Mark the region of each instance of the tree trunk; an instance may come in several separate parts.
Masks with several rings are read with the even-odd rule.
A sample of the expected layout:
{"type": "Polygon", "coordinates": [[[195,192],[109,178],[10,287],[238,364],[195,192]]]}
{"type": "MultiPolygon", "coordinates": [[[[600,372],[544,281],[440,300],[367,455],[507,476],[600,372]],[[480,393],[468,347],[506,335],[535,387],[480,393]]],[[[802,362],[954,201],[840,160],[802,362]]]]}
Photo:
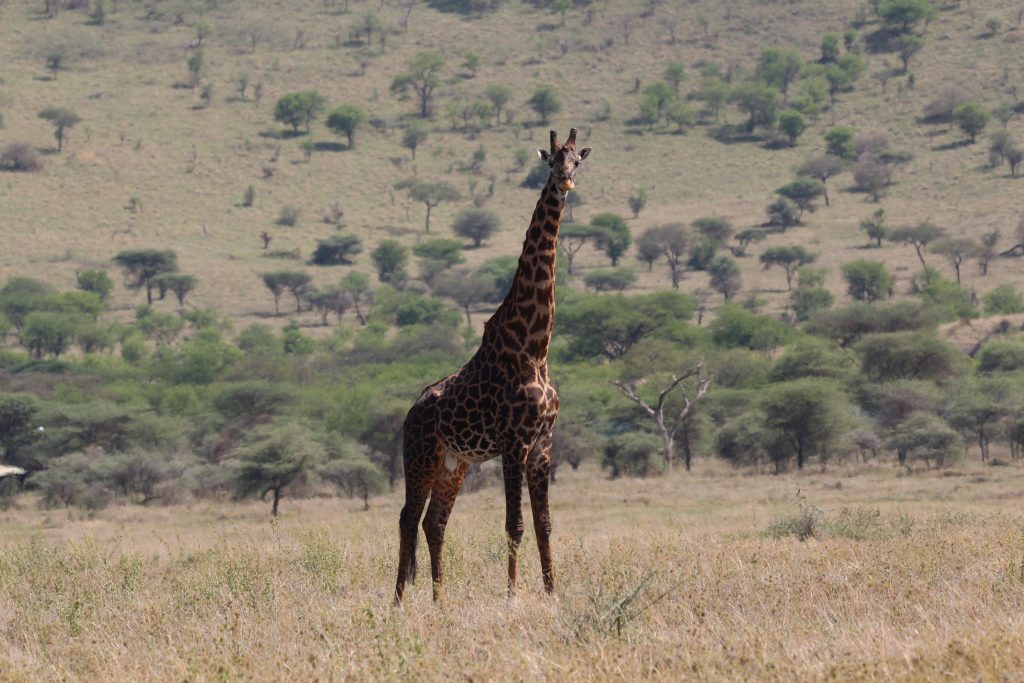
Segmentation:
{"type": "Polygon", "coordinates": [[[279,501],[281,496],[281,489],[280,487],[272,489],[273,493],[272,511],[272,516],[277,516],[278,514],[279,501]]]}
{"type": "Polygon", "coordinates": [[[425,232],[429,232],[430,216],[432,207],[430,203],[426,203],[427,208],[425,222],[425,232]]]}
{"type": "Polygon", "coordinates": [[[689,420],[688,419],[683,422],[680,435],[686,472],[691,471],[691,467],[693,451],[692,446],[689,420]]]}

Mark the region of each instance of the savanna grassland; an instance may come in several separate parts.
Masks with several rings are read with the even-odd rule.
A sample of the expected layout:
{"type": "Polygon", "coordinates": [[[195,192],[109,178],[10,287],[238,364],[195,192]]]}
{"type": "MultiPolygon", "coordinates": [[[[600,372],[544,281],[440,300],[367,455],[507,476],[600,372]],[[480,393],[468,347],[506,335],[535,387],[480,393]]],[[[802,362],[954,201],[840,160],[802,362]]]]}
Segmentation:
{"type": "Polygon", "coordinates": [[[544,1],[426,0],[0,0],[0,462],[27,472],[0,480],[0,680],[928,680],[1018,681],[1024,668],[1024,258],[1024,102],[1024,11],[1017,0],[544,1]],[[524,538],[520,594],[506,598],[504,501],[494,461],[471,473],[449,525],[444,552],[447,598],[432,604],[422,541],[419,578],[401,610],[392,607],[402,490],[401,420],[423,386],[453,371],[477,349],[480,327],[507,289],[538,188],[525,182],[552,127],[594,149],[578,174],[573,222],[591,230],[570,271],[562,262],[550,374],[561,396],[551,492],[558,591],[543,594],[532,530],[524,538]],[[145,299],[144,285],[115,258],[142,250],[173,251],[184,294],[145,299]],[[798,220],[786,201],[772,219],[766,210],[809,158],[837,169],[798,220]],[[677,290],[662,250],[645,264],[638,242],[655,228],[684,239],[677,290]],[[307,125],[274,120],[283,97],[316,90],[325,105],[307,125]],[[417,59],[438,64],[426,117],[401,77],[417,59]],[[471,206],[492,212],[501,224],[476,247],[452,225],[471,206]],[[410,197],[409,182],[448,182],[457,193],[431,210],[410,197]],[[330,111],[347,104],[365,113],[351,140],[326,125],[330,111]],[[311,278],[276,303],[264,276],[285,269],[311,278]],[[360,245],[335,266],[310,262],[321,240],[360,245]],[[531,103],[539,86],[551,86],[561,107],[547,120],[531,103]],[[646,410],[667,386],[668,443],[646,410]],[[924,225],[933,233],[919,254],[898,230],[924,225]],[[613,259],[608,213],[633,242],[613,259]],[[925,13],[904,25],[883,15],[901,2],[925,13]],[[382,244],[407,261],[383,278],[382,244]],[[466,304],[457,299],[460,281],[486,283],[466,304]],[[509,89],[500,112],[486,109],[495,85],[509,89]],[[861,225],[885,214],[876,247],[861,225]],[[859,286],[843,265],[870,260],[859,286]],[[741,250],[734,235],[752,229],[758,238],[741,250]],[[12,149],[39,168],[19,170],[12,149]],[[745,110],[760,97],[771,115],[745,110]]]}
{"type": "MultiPolygon", "coordinates": [[[[599,3],[560,14],[515,1],[471,18],[415,2],[403,31],[404,3],[112,2],[103,25],[92,25],[82,10],[41,19],[42,1],[10,0],[0,8],[4,31],[0,92],[1,140],[23,139],[45,151],[46,168],[37,174],[5,174],[2,211],[6,239],[0,277],[44,275],[62,288],[73,285],[75,271],[105,263],[121,249],[175,248],[183,271],[201,276],[192,304],[213,307],[244,323],[274,310],[257,276],[277,265],[262,257],[261,230],[273,233],[273,248],[310,254],[316,240],[337,232],[319,219],[338,201],[345,211],[343,232],[361,236],[365,250],[354,268],[374,273],[367,255],[380,240],[394,236],[411,245],[422,236],[423,207],[392,186],[408,176],[450,180],[465,197],[434,209],[434,233],[449,237],[451,216],[494,183],[486,206],[500,215],[503,227],[482,249],[466,251],[470,265],[517,251],[536,191],[522,188],[513,151],[544,145],[548,128],[524,102],[538,85],[554,85],[564,108],[550,122],[559,131],[576,125],[596,152],[580,181],[579,221],[608,210],[629,217],[627,198],[641,188],[648,189],[647,207],[629,224],[635,236],[649,226],[712,215],[727,217],[740,230],[765,222],[764,208],[807,156],[824,150],[823,134],[835,125],[888,134],[892,146],[914,157],[897,171],[882,205],[894,226],[931,220],[953,233],[975,236],[999,227],[1009,248],[1019,211],[1017,184],[1004,167],[988,169],[986,144],[963,145],[955,125],[921,123],[923,107],[946,85],[955,84],[988,107],[1015,101],[1024,63],[1013,37],[1017,8],[1015,2],[947,3],[927,28],[924,48],[912,59],[913,88],[893,52],[864,50],[864,38],[880,27],[862,2],[656,3],[652,14],[640,2],[599,3]],[[759,137],[718,142],[713,122],[700,122],[679,136],[671,126],[637,124],[639,95],[634,86],[659,81],[667,63],[679,59],[688,67],[682,94],[699,89],[701,64],[748,74],[765,46],[794,47],[813,62],[824,33],[840,33],[856,23],[868,70],[832,109],[815,115],[794,148],[773,149],[759,137]],[[309,134],[292,137],[271,116],[280,95],[315,88],[333,106],[356,103],[381,124],[359,129],[354,150],[316,119],[309,134]],[[400,143],[402,128],[416,118],[417,102],[390,94],[391,82],[418,51],[435,50],[446,56],[427,138],[414,163],[400,143]],[[443,112],[446,101],[471,102],[495,84],[512,87],[513,124],[488,125],[468,136],[451,126],[443,112]],[[36,115],[47,106],[72,107],[81,117],[63,154],[53,154],[52,127],[36,115]],[[213,89],[208,105],[188,83],[187,60],[196,48],[199,24],[204,25],[202,81],[213,89]],[[370,12],[386,28],[385,43],[351,36],[370,12]],[[274,221],[285,204],[301,211],[296,227],[278,227],[274,221]],[[46,55],[58,49],[68,55],[56,78],[46,70],[46,55]],[[474,75],[462,65],[467,54],[480,56],[474,75]],[[243,192],[254,186],[254,207],[241,208],[243,192]],[[474,150],[486,151],[485,163],[469,168],[474,150]],[[238,95],[238,79],[249,75],[247,95],[238,95]],[[986,19],[1001,20],[997,34],[987,33],[986,19]],[[306,139],[316,147],[307,160],[301,144],[306,139]],[[884,90],[875,75],[893,72],[884,90]],[[251,92],[257,82],[264,87],[258,103],[251,92]],[[678,33],[674,46],[665,27],[678,33]]],[[[859,222],[878,208],[864,193],[849,192],[850,172],[833,179],[832,206],[809,216],[804,225],[751,248],[752,258],[740,259],[745,289],[781,311],[786,301],[778,271],[762,271],[756,257],[766,245],[805,244],[829,270],[828,285],[842,297],[838,264],[865,256],[859,222]]],[[[889,264],[905,291],[915,260],[912,248],[890,245],[867,255],[889,264]]],[[[990,277],[966,276],[980,296],[999,283],[1024,284],[1019,268],[998,264],[990,277]]],[[[664,271],[638,267],[640,289],[666,287],[664,271]]],[[[605,264],[604,257],[589,247],[579,256],[583,271],[605,264]]],[[[344,267],[313,270],[316,283],[334,281],[344,267]]],[[[719,123],[740,124],[745,115],[726,105],[719,123]]],[[[708,288],[704,272],[688,275],[686,289],[708,288]]],[[[118,292],[114,300],[123,307],[137,302],[137,296],[118,292]]],[[[1024,119],[1016,116],[1006,127],[1020,138],[1024,119]]]]}
{"type": "Polygon", "coordinates": [[[300,501],[272,524],[263,506],[213,503],[152,509],[115,508],[87,518],[73,513],[4,512],[0,518],[4,540],[0,558],[0,676],[7,680],[529,680],[1013,680],[1024,665],[1021,616],[1024,599],[1024,544],[1019,471],[968,471],[901,478],[888,468],[844,468],[803,475],[742,477],[700,462],[701,474],[609,482],[588,467],[560,479],[552,492],[559,588],[554,599],[543,594],[531,533],[523,546],[521,592],[515,599],[506,599],[502,496],[498,487],[460,497],[445,545],[447,596],[441,607],[431,604],[429,586],[420,576],[401,611],[391,607],[398,495],[379,499],[369,512],[339,499],[300,501]]]}

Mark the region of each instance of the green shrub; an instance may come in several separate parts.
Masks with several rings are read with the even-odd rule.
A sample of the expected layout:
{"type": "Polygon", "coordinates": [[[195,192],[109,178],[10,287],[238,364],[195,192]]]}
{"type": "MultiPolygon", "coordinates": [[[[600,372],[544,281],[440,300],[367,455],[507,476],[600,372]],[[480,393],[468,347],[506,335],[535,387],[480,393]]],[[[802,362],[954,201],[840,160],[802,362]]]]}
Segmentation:
{"type": "Polygon", "coordinates": [[[978,371],[985,373],[993,373],[1012,372],[1024,369],[1024,340],[1019,339],[1009,340],[994,339],[984,344],[978,354],[978,371]]]}
{"type": "Polygon", "coordinates": [[[737,304],[727,303],[717,308],[717,316],[710,326],[713,340],[717,345],[732,348],[741,347],[757,350],[766,350],[785,344],[795,336],[794,331],[782,322],[769,316],[756,314],[737,304]]]}
{"type": "Polygon", "coordinates": [[[612,480],[623,476],[644,477],[661,473],[661,459],[658,455],[663,443],[654,435],[643,432],[629,432],[609,438],[604,447],[601,468],[607,470],[612,480]]]}
{"type": "Polygon", "coordinates": [[[1024,299],[1011,284],[1004,284],[995,288],[984,296],[984,308],[986,315],[1011,314],[1024,313],[1024,299]]]}

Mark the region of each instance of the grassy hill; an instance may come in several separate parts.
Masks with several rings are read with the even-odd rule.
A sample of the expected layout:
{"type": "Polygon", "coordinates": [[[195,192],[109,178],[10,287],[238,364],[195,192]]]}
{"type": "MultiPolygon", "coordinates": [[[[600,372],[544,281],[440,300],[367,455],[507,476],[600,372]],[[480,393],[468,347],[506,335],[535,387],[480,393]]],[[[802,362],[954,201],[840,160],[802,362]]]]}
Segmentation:
{"type": "MultiPolygon", "coordinates": [[[[274,250],[299,249],[304,261],[317,241],[338,231],[320,219],[336,201],[344,208],[342,232],[362,237],[364,248],[354,268],[372,274],[369,252],[382,239],[395,237],[409,245],[422,238],[423,209],[393,187],[404,178],[448,179],[468,198],[435,209],[431,235],[449,236],[452,216],[494,182],[486,207],[499,213],[503,229],[481,249],[466,251],[470,265],[517,251],[537,192],[519,186],[528,169],[516,169],[514,150],[544,145],[547,129],[525,102],[537,85],[553,85],[564,105],[550,126],[565,132],[572,125],[595,151],[577,185],[585,201],[574,218],[585,221],[603,210],[631,216],[626,199],[639,188],[649,189],[648,207],[629,221],[634,237],[650,226],[712,215],[727,216],[739,230],[765,222],[764,208],[801,162],[824,149],[823,134],[835,124],[888,135],[894,148],[913,154],[881,202],[893,226],[931,220],[953,233],[975,236],[999,227],[1007,249],[1020,212],[1018,182],[1002,167],[990,170],[985,133],[971,146],[954,126],[921,122],[923,108],[945,84],[956,84],[988,108],[1016,100],[1024,59],[1017,47],[1016,2],[947,3],[923,31],[925,46],[911,61],[912,87],[895,53],[873,51],[867,41],[880,26],[861,2],[595,3],[560,14],[515,0],[482,15],[440,10],[455,2],[113,2],[100,26],[80,9],[44,19],[42,0],[10,0],[0,6],[6,39],[0,45],[0,144],[22,139],[43,151],[45,166],[40,173],[3,173],[1,279],[24,274],[70,288],[77,270],[104,264],[122,249],[154,247],[176,249],[182,269],[201,279],[191,304],[216,308],[243,325],[274,310],[257,274],[293,264],[263,257],[260,231],[272,233],[274,250]],[[688,69],[683,94],[700,87],[699,66],[713,63],[720,73],[748,74],[765,46],[796,47],[809,62],[817,59],[822,36],[855,27],[868,73],[814,120],[792,149],[766,144],[765,135],[733,136],[727,126],[743,123],[744,115],[728,105],[719,124],[704,121],[677,135],[674,126],[639,124],[636,88],[661,80],[667,62],[680,59],[688,69]],[[281,94],[316,88],[332,106],[357,103],[377,124],[359,129],[354,150],[317,120],[308,135],[292,136],[272,115],[281,94]],[[438,50],[446,59],[427,138],[414,163],[401,145],[402,129],[415,119],[416,103],[393,96],[389,85],[418,51],[438,50]],[[451,128],[445,103],[478,99],[494,83],[512,87],[514,119],[469,135],[451,128]],[[63,153],[55,153],[52,127],[36,115],[47,106],[69,107],[82,116],[63,153]],[[196,51],[197,27],[205,31],[201,85],[190,89],[186,61],[196,51]],[[372,15],[386,28],[367,43],[352,33],[372,15]],[[264,87],[260,101],[236,91],[241,74],[264,87]],[[274,224],[283,205],[301,211],[295,228],[274,224]],[[57,50],[64,54],[64,68],[52,75],[45,59],[57,50]],[[477,170],[463,171],[478,147],[486,151],[486,161],[477,170]],[[470,53],[481,58],[474,77],[463,64],[470,53]],[[239,206],[249,185],[255,188],[255,206],[239,206]],[[208,106],[199,97],[207,83],[213,91],[208,106]],[[883,89],[876,73],[895,72],[883,89]],[[996,33],[985,26],[992,17],[1001,19],[996,33]],[[307,161],[304,140],[315,145],[307,161]]],[[[809,216],[803,225],[755,245],[741,261],[745,296],[761,296],[776,313],[788,303],[781,271],[763,271],[756,257],[765,247],[802,243],[829,269],[828,286],[843,300],[839,264],[857,258],[881,259],[894,269],[900,294],[918,265],[912,248],[894,245],[869,251],[857,223],[878,208],[865,193],[849,191],[853,177],[848,173],[830,181],[832,205],[809,216]]],[[[972,265],[965,269],[965,285],[981,294],[1002,283],[1024,284],[1018,261],[1002,259],[984,279],[972,265]]],[[[669,286],[663,263],[649,273],[629,255],[623,262],[638,266],[640,290],[669,286]]],[[[336,282],[349,268],[309,268],[318,283],[336,282]]],[[[604,256],[586,247],[579,260],[583,269],[607,266],[604,256]]],[[[687,291],[707,286],[706,274],[694,272],[682,282],[687,291]]],[[[138,294],[118,289],[114,302],[125,307],[140,302],[138,294]]],[[[1009,121],[1010,134],[1024,139],[1024,116],[1009,121]]]]}

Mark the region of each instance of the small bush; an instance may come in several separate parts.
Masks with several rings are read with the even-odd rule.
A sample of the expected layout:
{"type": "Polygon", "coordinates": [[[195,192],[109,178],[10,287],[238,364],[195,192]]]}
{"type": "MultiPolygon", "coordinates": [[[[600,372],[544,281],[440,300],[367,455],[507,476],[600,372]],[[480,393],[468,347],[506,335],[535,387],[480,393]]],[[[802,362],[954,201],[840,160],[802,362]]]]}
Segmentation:
{"type": "Polygon", "coordinates": [[[1015,289],[1013,285],[1005,284],[997,287],[984,296],[984,308],[986,315],[1009,314],[1024,313],[1024,298],[1015,289]]]}
{"type": "Polygon", "coordinates": [[[814,507],[801,507],[798,512],[777,518],[765,531],[765,535],[771,538],[778,539],[790,536],[796,537],[801,542],[817,536],[821,531],[821,524],[823,517],[822,511],[814,507]]]}
{"type": "Polygon", "coordinates": [[[0,166],[16,172],[32,172],[41,170],[43,166],[42,158],[36,149],[27,143],[19,141],[15,141],[8,144],[0,155],[0,166]]]}
{"type": "Polygon", "coordinates": [[[622,291],[636,282],[636,272],[629,268],[614,268],[612,269],[605,269],[595,270],[585,275],[584,280],[586,287],[591,288],[598,292],[610,290],[618,291],[622,291]]]}
{"type": "Polygon", "coordinates": [[[276,221],[278,225],[290,227],[294,227],[298,223],[301,211],[298,208],[288,205],[281,207],[279,215],[276,221]]]}
{"type": "Polygon", "coordinates": [[[925,119],[938,122],[951,120],[954,110],[959,106],[970,102],[970,97],[965,90],[955,85],[948,84],[942,87],[935,97],[926,104],[923,112],[925,119]]]}
{"type": "Polygon", "coordinates": [[[323,240],[318,240],[317,246],[312,256],[312,263],[316,265],[351,265],[353,257],[362,251],[361,239],[352,235],[336,235],[323,240]]]}

